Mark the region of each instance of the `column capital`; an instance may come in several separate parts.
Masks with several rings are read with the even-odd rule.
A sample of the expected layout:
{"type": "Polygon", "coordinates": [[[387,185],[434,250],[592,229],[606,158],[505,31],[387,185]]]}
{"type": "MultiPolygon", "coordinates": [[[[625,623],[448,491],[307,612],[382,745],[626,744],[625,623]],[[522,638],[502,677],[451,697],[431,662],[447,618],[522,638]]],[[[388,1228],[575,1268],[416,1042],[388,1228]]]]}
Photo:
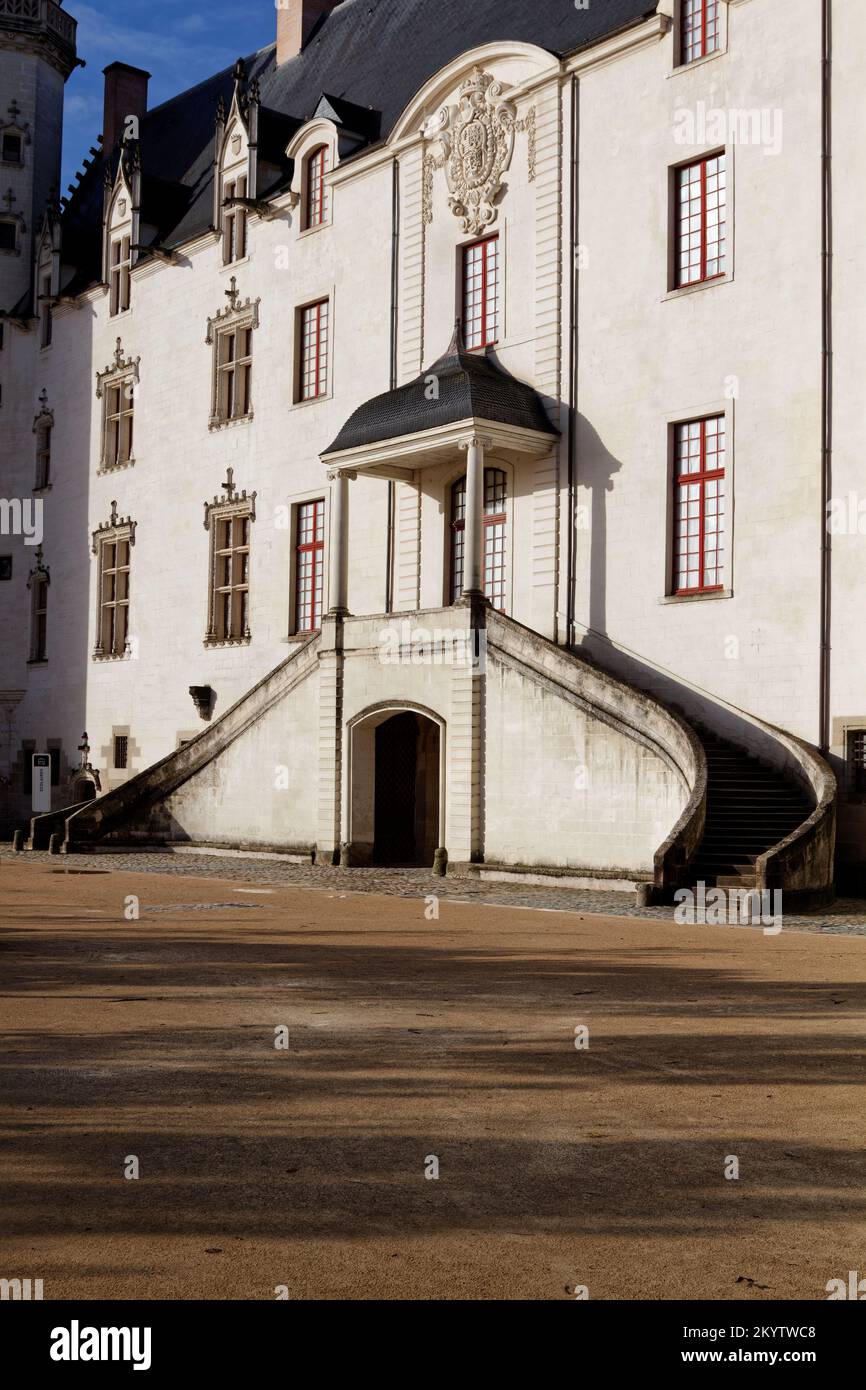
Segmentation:
{"type": "Polygon", "coordinates": [[[344,478],[349,481],[353,481],[357,479],[358,475],[357,471],[349,468],[337,467],[328,470],[327,474],[329,481],[335,481],[344,478]]]}
{"type": "Polygon", "coordinates": [[[485,450],[493,448],[493,439],[489,436],[478,434],[470,434],[459,439],[459,447],[461,451],[467,451],[473,447],[479,447],[485,450]]]}

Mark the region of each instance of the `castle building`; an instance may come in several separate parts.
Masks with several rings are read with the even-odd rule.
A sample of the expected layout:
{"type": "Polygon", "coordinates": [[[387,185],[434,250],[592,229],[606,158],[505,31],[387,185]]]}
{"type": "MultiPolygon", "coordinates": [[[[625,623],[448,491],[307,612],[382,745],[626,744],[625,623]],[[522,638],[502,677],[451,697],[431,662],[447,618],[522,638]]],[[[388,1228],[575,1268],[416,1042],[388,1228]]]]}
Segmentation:
{"type": "Polygon", "coordinates": [[[836,880],[856,884],[866,859],[866,697],[857,594],[866,562],[859,434],[865,183],[857,177],[866,11],[843,0],[615,0],[539,5],[536,0],[286,0],[276,5],[276,40],[166,103],[148,108],[148,73],[117,60],[105,69],[104,127],[68,196],[57,199],[64,83],[77,60],[75,17],[55,0],[0,0],[0,603],[0,792],[4,833],[69,850],[159,844],[286,854],[323,865],[385,863],[669,891],[691,880],[825,897],[836,880]],[[30,824],[33,753],[51,755],[52,810],[30,824]]]}

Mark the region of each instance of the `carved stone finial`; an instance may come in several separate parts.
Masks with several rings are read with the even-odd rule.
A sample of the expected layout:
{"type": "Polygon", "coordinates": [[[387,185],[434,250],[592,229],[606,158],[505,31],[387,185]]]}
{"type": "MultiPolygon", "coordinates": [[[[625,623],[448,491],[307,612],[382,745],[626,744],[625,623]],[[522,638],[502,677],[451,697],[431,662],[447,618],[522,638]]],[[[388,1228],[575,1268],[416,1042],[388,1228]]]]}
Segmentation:
{"type": "Polygon", "coordinates": [[[110,525],[113,527],[117,525],[118,520],[117,505],[116,500],[111,500],[110,525]]]}
{"type": "Polygon", "coordinates": [[[232,276],[230,281],[229,288],[224,292],[229,301],[230,308],[233,310],[237,309],[239,296],[237,286],[236,277],[232,276]]]}
{"type": "Polygon", "coordinates": [[[114,358],[115,362],[118,367],[122,365],[123,359],[122,341],[120,337],[117,337],[114,358]]]}
{"type": "Polygon", "coordinates": [[[226,480],[221,486],[226,492],[226,500],[234,500],[235,492],[235,487],[233,479],[233,468],[227,467],[226,480]]]}

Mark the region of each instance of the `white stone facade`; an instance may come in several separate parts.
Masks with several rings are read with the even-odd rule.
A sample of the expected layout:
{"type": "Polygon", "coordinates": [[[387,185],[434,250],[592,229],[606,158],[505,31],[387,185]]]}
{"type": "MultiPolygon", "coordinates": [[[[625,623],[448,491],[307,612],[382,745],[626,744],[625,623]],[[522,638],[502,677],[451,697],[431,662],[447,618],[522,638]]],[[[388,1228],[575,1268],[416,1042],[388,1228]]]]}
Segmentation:
{"type": "MultiPolygon", "coordinates": [[[[50,572],[47,661],[32,663],[28,579],[35,549],[18,536],[0,540],[12,563],[0,640],[8,731],[2,750],[9,827],[28,811],[18,783],[23,746],[63,748],[56,806],[68,801],[84,728],[104,792],[152,765],[205,729],[188,688],[212,687],[217,720],[310,639],[298,634],[294,599],[298,504],[323,499],[327,556],[333,535],[333,477],[320,458],[360,404],[414,378],[445,350],[461,307],[461,248],[476,239],[452,208],[442,120],[476,70],[494,79],[514,113],[513,144],[495,187],[488,230],[500,236],[498,364],[543,397],[555,442],[533,456],[495,445],[484,462],[506,472],[505,612],[549,643],[582,649],[628,682],[701,719],[734,721],[738,710],[829,752],[844,788],[839,830],[846,860],[862,860],[861,811],[845,740],[866,722],[857,610],[866,539],[856,524],[832,538],[829,696],[821,713],[821,638],[823,507],[822,89],[820,0],[720,0],[721,45],[710,57],[680,65],[680,6],[663,0],[656,13],[566,57],[507,39],[467,51],[433,74],[380,144],[347,154],[338,124],[318,115],[291,136],[292,184],[247,214],[245,255],[226,264],[218,230],[132,265],[130,309],[112,315],[106,283],[88,286],[55,308],[51,346],[41,348],[38,318],[6,319],[1,363],[4,496],[33,498],[33,424],[42,390],[54,417],[50,491],[43,494],[43,559],[50,572]],[[722,585],[712,594],[673,593],[672,427],[708,415],[727,421],[728,540],[722,585]],[[725,275],[698,286],[672,287],[675,168],[719,150],[727,158],[729,255],[725,275]],[[208,643],[210,539],[202,508],[223,494],[229,468],[235,489],[256,495],[250,530],[248,639],[208,643]],[[127,653],[97,660],[98,561],[91,542],[115,508],[134,523],[127,653]],[[215,352],[208,325],[231,303],[256,305],[248,417],[213,428],[215,352]],[[136,367],[133,459],[104,467],[104,401],[96,383],[119,352],[136,367]],[[298,401],[299,310],[320,299],[329,301],[328,390],[316,400],[298,401]],[[327,212],[321,225],[304,229],[306,157],[327,146],[327,212]],[[113,767],[113,738],[129,737],[127,768],[113,767]],[[712,112],[731,113],[721,134],[712,112]]],[[[419,709],[440,723],[443,773],[436,840],[453,858],[645,874],[690,796],[683,769],[606,724],[595,706],[579,717],[556,689],[528,677],[514,654],[491,657],[484,683],[441,667],[382,663],[380,633],[407,613],[431,630],[451,627],[450,490],[467,461],[456,451],[425,459],[413,454],[349,482],[347,621],[336,638],[326,621],[314,669],[249,735],[171,797],[170,817],[194,841],[328,852],[372,838],[351,779],[371,774],[350,750],[364,711],[419,709]],[[484,750],[472,769],[472,727],[460,701],[483,700],[484,750]],[[286,764],[291,791],[275,791],[275,768],[286,764]]],[[[860,497],[858,370],[865,328],[858,290],[866,251],[854,149],[863,103],[854,56],[866,40],[866,12],[836,2],[832,93],[836,180],[833,195],[833,498],[860,497]]],[[[251,170],[248,128],[236,103],[226,114],[222,177],[251,170]]],[[[132,175],[109,202],[109,238],[135,215],[132,175]]],[[[326,562],[324,611],[335,603],[326,562]]]]}

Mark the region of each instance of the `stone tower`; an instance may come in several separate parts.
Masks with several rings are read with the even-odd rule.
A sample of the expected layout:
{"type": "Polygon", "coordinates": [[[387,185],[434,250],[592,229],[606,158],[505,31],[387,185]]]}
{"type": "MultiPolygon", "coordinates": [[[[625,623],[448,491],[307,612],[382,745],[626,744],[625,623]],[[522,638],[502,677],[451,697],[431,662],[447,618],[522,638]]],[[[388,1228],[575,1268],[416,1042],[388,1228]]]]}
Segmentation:
{"type": "Polygon", "coordinates": [[[76,64],[76,21],[56,0],[0,0],[0,310],[11,310],[31,285],[34,235],[50,197],[58,198],[60,185],[64,83],[76,64]]]}

